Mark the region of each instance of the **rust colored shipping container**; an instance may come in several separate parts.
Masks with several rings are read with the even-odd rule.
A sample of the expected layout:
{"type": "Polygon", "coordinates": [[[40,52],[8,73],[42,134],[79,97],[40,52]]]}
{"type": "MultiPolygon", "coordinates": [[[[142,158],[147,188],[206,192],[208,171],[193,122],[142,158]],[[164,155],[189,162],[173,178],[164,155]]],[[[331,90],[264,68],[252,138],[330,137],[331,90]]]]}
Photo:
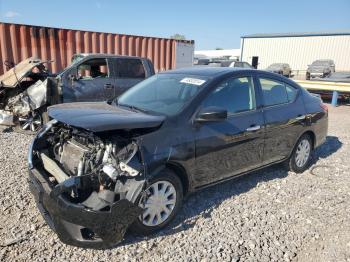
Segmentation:
{"type": "MultiPolygon", "coordinates": [[[[153,62],[156,72],[176,68],[176,50],[178,46],[190,45],[194,49],[194,41],[188,40],[180,40],[141,36],[107,33],[76,30],[17,24],[5,23],[0,23],[0,75],[8,70],[6,64],[16,64],[25,59],[32,56],[37,57],[45,61],[54,61],[48,64],[48,68],[55,74],[66,67],[70,64],[73,54],[78,53],[102,53],[120,55],[126,55],[147,57],[153,62]]],[[[192,61],[193,55],[186,60],[192,61]]]]}

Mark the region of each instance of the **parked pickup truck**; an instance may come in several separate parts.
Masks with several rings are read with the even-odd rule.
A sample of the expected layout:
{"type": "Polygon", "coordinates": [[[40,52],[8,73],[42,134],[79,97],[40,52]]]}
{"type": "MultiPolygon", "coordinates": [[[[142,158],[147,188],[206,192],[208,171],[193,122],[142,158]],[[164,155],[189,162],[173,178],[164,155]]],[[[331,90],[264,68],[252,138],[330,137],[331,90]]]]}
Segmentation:
{"type": "Polygon", "coordinates": [[[110,100],[118,96],[137,83],[154,74],[154,68],[152,62],[145,58],[126,56],[120,56],[101,54],[77,54],[73,56],[72,64],[56,75],[49,74],[45,66],[45,62],[35,58],[29,58],[21,62],[0,77],[0,124],[10,126],[17,125],[26,130],[36,131],[40,126],[48,120],[46,112],[46,108],[51,105],[63,103],[76,102],[93,102],[110,100]]]}

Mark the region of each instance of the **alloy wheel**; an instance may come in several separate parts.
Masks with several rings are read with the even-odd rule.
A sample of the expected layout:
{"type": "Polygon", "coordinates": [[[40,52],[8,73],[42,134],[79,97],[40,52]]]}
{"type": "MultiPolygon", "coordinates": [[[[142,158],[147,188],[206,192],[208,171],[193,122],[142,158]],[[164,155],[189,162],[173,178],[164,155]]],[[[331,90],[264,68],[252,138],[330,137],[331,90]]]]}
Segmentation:
{"type": "Polygon", "coordinates": [[[42,124],[42,120],[40,114],[36,113],[25,116],[23,116],[19,117],[19,119],[20,125],[23,130],[29,130],[33,132],[37,131],[41,126],[42,124]]]}

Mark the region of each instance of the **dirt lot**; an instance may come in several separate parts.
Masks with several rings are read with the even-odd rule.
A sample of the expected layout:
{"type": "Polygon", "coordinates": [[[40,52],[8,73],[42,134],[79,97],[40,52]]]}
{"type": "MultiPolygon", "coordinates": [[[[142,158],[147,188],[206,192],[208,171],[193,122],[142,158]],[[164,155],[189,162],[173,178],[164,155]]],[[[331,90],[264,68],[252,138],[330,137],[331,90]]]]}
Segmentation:
{"type": "Polygon", "coordinates": [[[83,249],[64,245],[45,223],[36,207],[27,185],[26,153],[31,136],[13,133],[0,133],[0,261],[45,261],[49,260],[62,261],[161,261],[187,261],[192,260],[213,261],[350,261],[350,106],[342,106],[337,108],[330,108],[329,135],[325,144],[316,150],[314,157],[313,170],[300,174],[285,171],[281,166],[275,166],[199,192],[191,196],[184,205],[183,210],[171,226],[160,233],[149,238],[136,237],[128,234],[124,242],[114,249],[101,251],[83,249]]]}

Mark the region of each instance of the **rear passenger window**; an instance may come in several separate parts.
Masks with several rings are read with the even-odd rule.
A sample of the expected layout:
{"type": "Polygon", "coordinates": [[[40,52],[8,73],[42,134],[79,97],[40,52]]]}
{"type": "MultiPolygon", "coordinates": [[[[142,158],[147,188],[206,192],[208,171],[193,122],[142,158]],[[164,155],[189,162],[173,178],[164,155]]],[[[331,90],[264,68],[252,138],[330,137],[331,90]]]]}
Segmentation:
{"type": "Polygon", "coordinates": [[[276,81],[268,79],[260,78],[259,80],[262,89],[265,106],[269,106],[281,104],[288,103],[289,101],[285,85],[283,83],[276,81]]]}
{"type": "Polygon", "coordinates": [[[216,87],[213,91],[204,101],[202,105],[204,107],[215,106],[220,107],[226,109],[228,113],[237,113],[256,109],[255,99],[254,86],[253,81],[251,77],[242,77],[240,78],[231,78],[224,81],[216,87]]]}
{"type": "Polygon", "coordinates": [[[139,59],[128,59],[118,58],[117,61],[117,77],[120,78],[145,78],[145,72],[144,67],[141,60],[139,59]]]}

